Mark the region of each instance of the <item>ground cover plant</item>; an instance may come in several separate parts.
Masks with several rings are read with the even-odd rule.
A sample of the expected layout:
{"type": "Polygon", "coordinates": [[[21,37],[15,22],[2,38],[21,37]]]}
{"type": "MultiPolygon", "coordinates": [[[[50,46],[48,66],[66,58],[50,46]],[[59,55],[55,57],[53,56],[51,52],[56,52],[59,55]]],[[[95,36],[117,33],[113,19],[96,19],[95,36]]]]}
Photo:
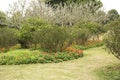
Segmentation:
{"type": "Polygon", "coordinates": [[[36,50],[37,51],[32,51],[25,49],[21,49],[19,50],[12,50],[6,53],[1,53],[0,56],[0,65],[14,65],[12,64],[16,65],[25,64],[42,63],[56,63],[70,60],[77,59],[80,57],[83,57],[83,51],[81,50],[74,49],[74,51],[68,50],[65,51],[67,52],[60,52],[52,53],[54,52],[49,53],[51,52],[47,52],[36,50]]]}

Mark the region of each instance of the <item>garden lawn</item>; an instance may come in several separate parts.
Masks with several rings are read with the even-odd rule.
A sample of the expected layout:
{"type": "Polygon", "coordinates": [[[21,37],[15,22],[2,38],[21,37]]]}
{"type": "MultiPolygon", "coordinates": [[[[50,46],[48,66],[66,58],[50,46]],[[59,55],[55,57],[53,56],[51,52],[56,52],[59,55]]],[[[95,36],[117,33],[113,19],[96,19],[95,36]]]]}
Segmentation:
{"type": "Polygon", "coordinates": [[[0,80],[102,80],[96,75],[95,71],[96,72],[95,70],[101,68],[105,66],[112,65],[120,63],[120,61],[117,59],[112,55],[107,53],[103,48],[104,47],[100,47],[96,48],[92,48],[84,51],[84,57],[80,58],[76,60],[73,60],[60,63],[56,63],[42,64],[37,64],[21,65],[8,65],[0,66],[0,80]]]}

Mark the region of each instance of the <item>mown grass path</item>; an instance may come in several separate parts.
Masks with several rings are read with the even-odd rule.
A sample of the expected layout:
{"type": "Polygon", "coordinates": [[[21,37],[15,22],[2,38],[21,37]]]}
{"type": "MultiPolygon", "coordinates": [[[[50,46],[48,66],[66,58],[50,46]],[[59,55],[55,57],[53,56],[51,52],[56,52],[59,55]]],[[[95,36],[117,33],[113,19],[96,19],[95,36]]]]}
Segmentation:
{"type": "Polygon", "coordinates": [[[84,57],[76,60],[68,61],[60,63],[41,64],[37,64],[21,65],[10,65],[0,66],[0,80],[101,80],[96,76],[95,71],[95,70],[101,67],[102,67],[113,64],[120,63],[120,61],[116,59],[113,55],[107,53],[102,47],[97,47],[99,48],[94,48],[87,50],[84,51],[84,57]]]}

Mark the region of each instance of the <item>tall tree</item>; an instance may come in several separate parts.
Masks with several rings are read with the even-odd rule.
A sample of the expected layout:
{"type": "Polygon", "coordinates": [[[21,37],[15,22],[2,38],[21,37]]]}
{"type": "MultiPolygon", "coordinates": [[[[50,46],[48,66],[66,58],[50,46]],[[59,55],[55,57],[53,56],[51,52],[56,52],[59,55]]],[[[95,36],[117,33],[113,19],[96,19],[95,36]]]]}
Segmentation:
{"type": "Polygon", "coordinates": [[[15,2],[14,3],[9,5],[9,11],[7,12],[9,17],[10,23],[9,25],[18,29],[21,27],[22,22],[26,21],[25,20],[25,13],[28,5],[27,2],[28,4],[27,0],[17,0],[19,1],[15,2]]]}
{"type": "Polygon", "coordinates": [[[14,13],[10,18],[9,24],[10,22],[10,27],[13,27],[19,29],[24,21],[23,18],[22,14],[18,11],[19,12],[14,13]]]}
{"type": "Polygon", "coordinates": [[[119,17],[119,15],[116,9],[111,9],[110,11],[109,9],[107,16],[108,14],[108,17],[109,21],[113,21],[118,19],[119,17]]]}
{"type": "Polygon", "coordinates": [[[1,11],[0,12],[0,26],[6,26],[7,24],[6,25],[7,21],[7,17],[5,13],[1,11]]]}

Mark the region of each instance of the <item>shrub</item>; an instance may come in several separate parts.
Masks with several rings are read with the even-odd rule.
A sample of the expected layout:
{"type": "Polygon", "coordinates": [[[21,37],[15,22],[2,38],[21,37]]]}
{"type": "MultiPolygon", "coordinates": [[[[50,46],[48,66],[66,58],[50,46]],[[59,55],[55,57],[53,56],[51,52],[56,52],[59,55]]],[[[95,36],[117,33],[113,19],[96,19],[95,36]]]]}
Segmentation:
{"type": "Polygon", "coordinates": [[[11,46],[15,45],[17,42],[17,38],[16,31],[14,29],[6,28],[0,28],[0,48],[6,48],[7,49],[11,46]]]}
{"type": "Polygon", "coordinates": [[[20,43],[22,48],[30,48],[32,44],[36,44],[35,45],[39,43],[40,43],[40,38],[41,38],[39,34],[40,34],[39,31],[41,28],[42,27],[48,27],[49,25],[47,22],[37,18],[31,18],[29,19],[25,22],[23,23],[21,29],[19,31],[19,43],[20,43]]]}
{"type": "Polygon", "coordinates": [[[68,30],[64,27],[55,26],[51,25],[45,21],[43,21],[39,19],[35,18],[31,18],[30,20],[29,18],[26,24],[25,22],[20,30],[19,37],[19,43],[21,44],[22,48],[30,48],[34,43],[34,49],[37,49],[38,44],[40,48],[41,47],[43,50],[48,51],[54,51],[52,52],[62,51],[67,47],[70,45],[71,45],[70,38],[69,32],[66,31],[68,30]]]}
{"type": "Polygon", "coordinates": [[[75,25],[76,30],[77,28],[76,32],[77,31],[76,33],[78,34],[76,40],[78,44],[80,44],[85,45],[86,41],[90,39],[91,38],[93,38],[93,40],[99,40],[99,35],[104,32],[105,32],[99,23],[92,22],[88,21],[81,21],[76,24],[75,25]]]}
{"type": "Polygon", "coordinates": [[[69,37],[69,33],[67,32],[66,28],[62,27],[54,26],[56,27],[52,27],[42,28],[39,35],[40,35],[41,38],[40,41],[41,39],[40,44],[42,48],[50,51],[50,50],[54,52],[61,51],[62,51],[68,47],[70,44],[71,46],[71,42],[69,41],[71,41],[69,37]]]}
{"type": "Polygon", "coordinates": [[[120,22],[118,21],[110,23],[109,27],[112,29],[109,29],[108,33],[105,35],[105,39],[104,40],[105,44],[108,49],[113,55],[119,59],[120,59],[120,22]]]}

